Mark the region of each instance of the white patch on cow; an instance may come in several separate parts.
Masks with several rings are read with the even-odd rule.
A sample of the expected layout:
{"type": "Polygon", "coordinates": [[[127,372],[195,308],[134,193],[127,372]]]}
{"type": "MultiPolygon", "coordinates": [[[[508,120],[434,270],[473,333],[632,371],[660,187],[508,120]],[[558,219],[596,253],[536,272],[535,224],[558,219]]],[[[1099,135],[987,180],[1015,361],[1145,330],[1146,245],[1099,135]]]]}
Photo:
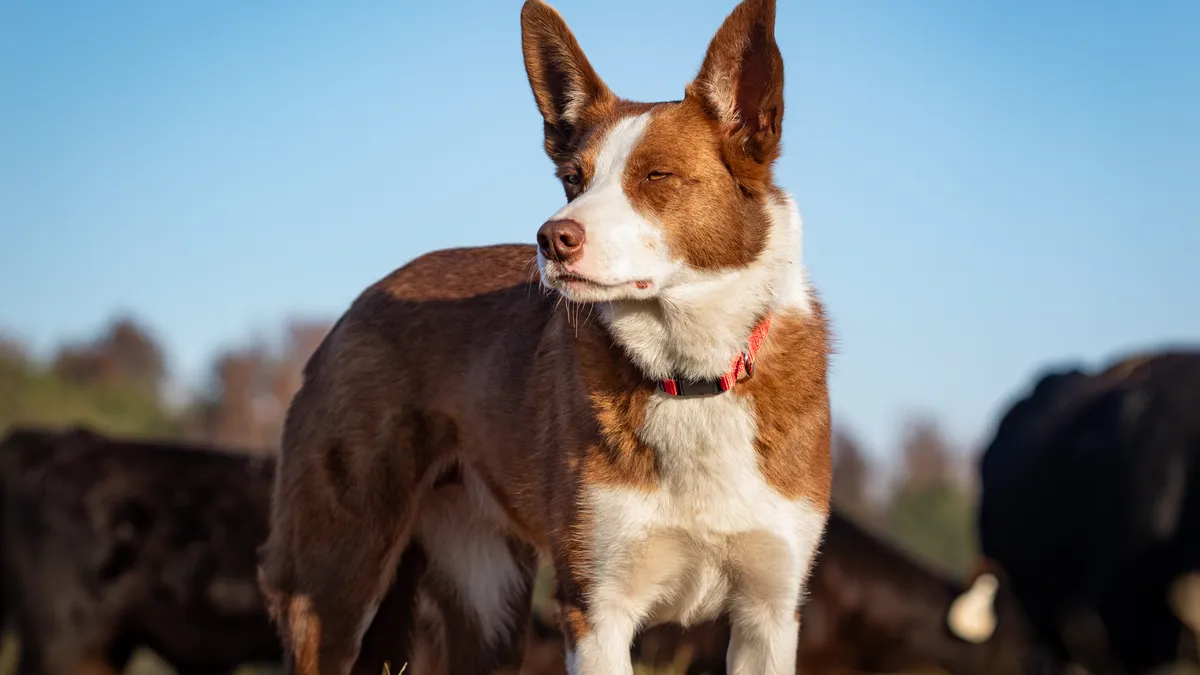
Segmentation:
{"type": "Polygon", "coordinates": [[[980,644],[990,639],[996,628],[997,622],[993,603],[999,587],[999,580],[989,572],[979,576],[968,590],[962,594],[952,603],[947,616],[947,623],[952,632],[960,638],[971,643],[980,644]]]}
{"type": "Polygon", "coordinates": [[[489,646],[510,635],[515,626],[512,601],[524,582],[504,534],[488,511],[479,507],[490,499],[480,495],[480,488],[470,472],[463,472],[467,489],[451,486],[439,488],[423,503],[416,535],[428,554],[432,570],[443,583],[449,583],[455,591],[461,610],[473,614],[478,623],[483,642],[489,646]]]}
{"type": "Polygon", "coordinates": [[[730,658],[740,665],[735,672],[794,673],[795,615],[807,574],[824,530],[826,515],[805,500],[788,500],[767,484],[759,470],[755,443],[757,426],[751,402],[734,394],[697,399],[655,396],[648,403],[640,437],[656,451],[663,481],[655,491],[605,487],[585,488],[581,505],[592,514],[591,550],[594,582],[588,596],[589,620],[597,629],[577,646],[575,673],[629,673],[628,645],[637,627],[667,621],[690,625],[729,610],[735,635],[730,658]]]}
{"type": "Polygon", "coordinates": [[[1178,619],[1200,639],[1200,572],[1193,572],[1183,575],[1176,579],[1171,585],[1169,593],[1169,604],[1178,619]]]}
{"type": "Polygon", "coordinates": [[[767,311],[807,316],[811,311],[810,288],[802,261],[802,220],[792,197],[785,196],[767,203],[771,224],[766,247],[758,259],[746,267],[717,272],[679,268],[659,292],[656,301],[618,301],[602,305],[600,315],[639,368],[649,377],[659,379],[677,376],[705,379],[718,377],[729,369],[732,356],[742,351],[755,322],[767,311]]]}
{"type": "MultiPolygon", "coordinates": [[[[650,112],[622,118],[607,133],[597,153],[592,178],[584,193],[560,209],[551,219],[573,219],[584,227],[586,234],[584,252],[581,258],[570,265],[571,271],[599,283],[615,286],[641,280],[651,280],[656,287],[675,270],[676,264],[671,261],[660,228],[636,211],[624,190],[624,178],[629,158],[639,143],[650,121],[650,112]]],[[[581,301],[607,300],[604,291],[595,290],[582,292],[562,291],[570,300],[581,301]]],[[[545,260],[539,252],[539,265],[544,274],[545,260]]]]}

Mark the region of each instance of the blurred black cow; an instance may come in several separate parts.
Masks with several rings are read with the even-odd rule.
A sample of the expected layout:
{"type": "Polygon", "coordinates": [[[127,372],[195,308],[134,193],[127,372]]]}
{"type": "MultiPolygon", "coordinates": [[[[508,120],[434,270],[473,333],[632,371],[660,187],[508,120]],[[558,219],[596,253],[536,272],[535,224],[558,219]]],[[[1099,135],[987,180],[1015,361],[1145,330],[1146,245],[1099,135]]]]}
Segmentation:
{"type": "Polygon", "coordinates": [[[1200,627],[1200,603],[1195,572],[1200,570],[1200,352],[1177,351],[1126,359],[1095,375],[1074,371],[1048,374],[1004,416],[981,462],[981,497],[978,526],[984,565],[997,573],[1021,603],[1042,647],[1042,667],[1057,672],[1073,663],[1099,675],[1141,673],[1179,661],[1197,663],[1196,635],[1182,626],[1181,619],[1200,627]]]}
{"type": "Polygon", "coordinates": [[[223,674],[244,663],[278,663],[279,645],[256,583],[256,546],[265,539],[273,461],[266,457],[220,452],[203,447],[111,440],[82,429],[59,431],[24,429],[11,432],[0,445],[0,544],[5,614],[18,630],[21,645],[20,674],[69,675],[121,672],[136,647],[148,646],[183,675],[223,674]]]}
{"type": "Polygon", "coordinates": [[[802,672],[863,672],[882,673],[919,672],[934,669],[959,675],[1009,675],[1022,671],[1027,653],[1027,633],[1019,610],[1009,596],[998,595],[998,584],[979,583],[972,594],[963,598],[964,586],[962,578],[911,557],[883,536],[834,511],[831,515],[821,553],[813,573],[808,602],[803,610],[801,640],[802,672]]]}

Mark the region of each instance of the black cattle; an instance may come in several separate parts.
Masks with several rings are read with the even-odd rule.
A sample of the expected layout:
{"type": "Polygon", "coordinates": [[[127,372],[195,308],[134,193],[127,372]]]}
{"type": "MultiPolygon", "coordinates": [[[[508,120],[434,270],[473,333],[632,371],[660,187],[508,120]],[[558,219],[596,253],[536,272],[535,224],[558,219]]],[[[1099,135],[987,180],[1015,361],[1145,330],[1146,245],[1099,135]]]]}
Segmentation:
{"type": "Polygon", "coordinates": [[[26,429],[11,432],[0,445],[0,555],[6,615],[16,626],[21,642],[20,674],[120,673],[137,646],[149,647],[184,675],[225,673],[244,663],[277,663],[280,657],[278,641],[256,582],[256,546],[265,539],[273,459],[176,444],[118,441],[79,429],[60,432],[26,429]]]}
{"type": "Polygon", "coordinates": [[[1073,371],[1048,374],[1003,417],[980,465],[981,491],[978,526],[982,554],[1019,600],[1036,635],[1047,668],[1058,671],[1070,664],[1080,665],[1098,675],[1142,673],[1180,659],[1197,662],[1196,636],[1181,625],[1181,615],[1196,625],[1197,604],[1194,580],[1188,593],[1189,571],[1200,570],[1200,353],[1180,351],[1124,360],[1096,375],[1073,371]]]}

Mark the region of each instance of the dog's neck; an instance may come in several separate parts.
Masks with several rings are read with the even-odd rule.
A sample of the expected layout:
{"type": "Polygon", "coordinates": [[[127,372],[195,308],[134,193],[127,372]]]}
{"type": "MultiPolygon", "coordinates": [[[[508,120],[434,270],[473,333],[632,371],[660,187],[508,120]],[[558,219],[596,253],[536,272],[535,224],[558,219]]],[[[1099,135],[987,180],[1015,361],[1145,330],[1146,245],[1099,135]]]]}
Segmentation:
{"type": "Polygon", "coordinates": [[[731,359],[746,348],[748,338],[755,325],[769,312],[797,312],[805,314],[809,311],[808,282],[801,262],[802,244],[802,221],[793,201],[788,195],[773,198],[767,207],[771,216],[771,228],[767,244],[757,260],[745,268],[719,272],[685,271],[657,297],[651,300],[612,302],[601,307],[600,315],[616,341],[649,379],[680,377],[699,379],[717,378],[729,370],[731,359]]]}

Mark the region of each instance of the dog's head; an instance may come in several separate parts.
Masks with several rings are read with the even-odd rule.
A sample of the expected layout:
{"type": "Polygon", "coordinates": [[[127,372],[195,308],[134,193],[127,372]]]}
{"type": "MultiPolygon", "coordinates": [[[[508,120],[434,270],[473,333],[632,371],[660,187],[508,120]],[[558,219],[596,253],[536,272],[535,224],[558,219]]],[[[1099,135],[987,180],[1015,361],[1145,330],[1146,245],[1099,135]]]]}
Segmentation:
{"type": "Polygon", "coordinates": [[[522,38],[526,72],[544,122],[546,151],[555,164],[568,201],[537,232],[542,283],[577,302],[649,299],[695,287],[753,264],[767,245],[772,222],[773,164],[779,153],[783,110],[783,60],[774,38],[775,0],[744,0],[727,18],[709,46],[703,65],[680,101],[650,104],[619,99],[595,72],[560,14],[541,0],[527,0],[522,11],[522,38]]]}

